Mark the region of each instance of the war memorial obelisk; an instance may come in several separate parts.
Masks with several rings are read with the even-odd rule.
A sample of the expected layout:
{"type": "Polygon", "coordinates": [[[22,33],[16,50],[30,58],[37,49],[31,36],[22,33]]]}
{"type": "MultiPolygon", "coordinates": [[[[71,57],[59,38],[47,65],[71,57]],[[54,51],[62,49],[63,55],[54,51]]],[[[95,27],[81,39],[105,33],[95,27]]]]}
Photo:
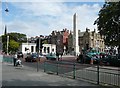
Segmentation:
{"type": "Polygon", "coordinates": [[[78,55],[79,54],[79,50],[78,39],[78,34],[77,21],[77,15],[76,12],[73,16],[73,43],[74,55],[78,55]]]}

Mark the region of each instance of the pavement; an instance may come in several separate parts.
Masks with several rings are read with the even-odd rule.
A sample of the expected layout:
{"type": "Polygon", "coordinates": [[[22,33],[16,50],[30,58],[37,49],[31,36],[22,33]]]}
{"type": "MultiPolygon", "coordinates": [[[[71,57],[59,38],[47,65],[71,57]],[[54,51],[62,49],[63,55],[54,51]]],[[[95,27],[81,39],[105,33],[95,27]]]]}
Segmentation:
{"type": "Polygon", "coordinates": [[[97,86],[99,85],[92,84],[81,80],[77,80],[66,78],[51,74],[46,74],[48,73],[43,72],[43,70],[39,70],[39,72],[36,71],[36,69],[25,66],[21,67],[13,67],[13,65],[11,64],[5,63],[0,63],[1,64],[2,64],[2,86],[97,86]]]}

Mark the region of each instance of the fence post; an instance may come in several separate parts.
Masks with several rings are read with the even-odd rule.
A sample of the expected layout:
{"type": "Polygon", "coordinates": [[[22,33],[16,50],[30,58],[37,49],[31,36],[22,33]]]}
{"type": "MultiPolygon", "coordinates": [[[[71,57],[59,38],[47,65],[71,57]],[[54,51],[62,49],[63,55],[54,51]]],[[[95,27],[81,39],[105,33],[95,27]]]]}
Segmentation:
{"type": "Polygon", "coordinates": [[[73,79],[75,79],[75,62],[73,65],[73,79]]]}
{"type": "Polygon", "coordinates": [[[44,73],[46,71],[45,66],[46,66],[44,61],[44,73]]]}
{"type": "Polygon", "coordinates": [[[120,86],[120,74],[118,74],[118,86],[120,86]]]}
{"type": "Polygon", "coordinates": [[[39,58],[37,58],[37,73],[39,70],[39,58]]]}
{"type": "Polygon", "coordinates": [[[57,63],[57,76],[58,74],[58,61],[57,63]]]}
{"type": "Polygon", "coordinates": [[[99,63],[97,66],[97,83],[99,86],[99,63]]]}

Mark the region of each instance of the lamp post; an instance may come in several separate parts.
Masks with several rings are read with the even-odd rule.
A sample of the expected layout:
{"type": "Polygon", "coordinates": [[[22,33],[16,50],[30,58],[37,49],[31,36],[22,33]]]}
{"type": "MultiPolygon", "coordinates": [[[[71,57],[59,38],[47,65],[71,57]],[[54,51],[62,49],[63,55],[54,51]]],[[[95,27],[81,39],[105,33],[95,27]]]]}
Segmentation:
{"type": "Polygon", "coordinates": [[[41,43],[40,45],[41,38],[39,36],[39,48],[38,52],[40,55],[41,52],[41,48],[40,47],[41,43]]]}
{"type": "Polygon", "coordinates": [[[7,37],[7,54],[8,56],[8,52],[9,40],[9,34],[7,37]]]}

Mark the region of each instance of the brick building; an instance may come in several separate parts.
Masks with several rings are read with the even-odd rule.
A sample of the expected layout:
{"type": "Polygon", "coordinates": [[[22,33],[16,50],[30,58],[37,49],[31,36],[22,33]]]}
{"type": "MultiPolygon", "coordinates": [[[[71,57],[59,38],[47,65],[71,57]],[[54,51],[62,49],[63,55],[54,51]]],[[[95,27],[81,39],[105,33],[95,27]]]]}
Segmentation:
{"type": "Polygon", "coordinates": [[[79,30],[79,41],[80,51],[82,51],[82,49],[87,50],[91,48],[96,50],[99,51],[103,52],[105,47],[104,42],[104,38],[102,35],[101,37],[99,33],[96,33],[95,29],[93,29],[95,30],[90,32],[90,28],[89,30],[87,27],[85,32],[80,32],[79,30]]]}
{"type": "Polygon", "coordinates": [[[69,30],[67,30],[66,28],[61,31],[52,31],[51,36],[50,40],[51,38],[51,44],[56,44],[56,48],[58,52],[59,51],[63,53],[66,53],[68,49],[68,42],[69,30]]]}

